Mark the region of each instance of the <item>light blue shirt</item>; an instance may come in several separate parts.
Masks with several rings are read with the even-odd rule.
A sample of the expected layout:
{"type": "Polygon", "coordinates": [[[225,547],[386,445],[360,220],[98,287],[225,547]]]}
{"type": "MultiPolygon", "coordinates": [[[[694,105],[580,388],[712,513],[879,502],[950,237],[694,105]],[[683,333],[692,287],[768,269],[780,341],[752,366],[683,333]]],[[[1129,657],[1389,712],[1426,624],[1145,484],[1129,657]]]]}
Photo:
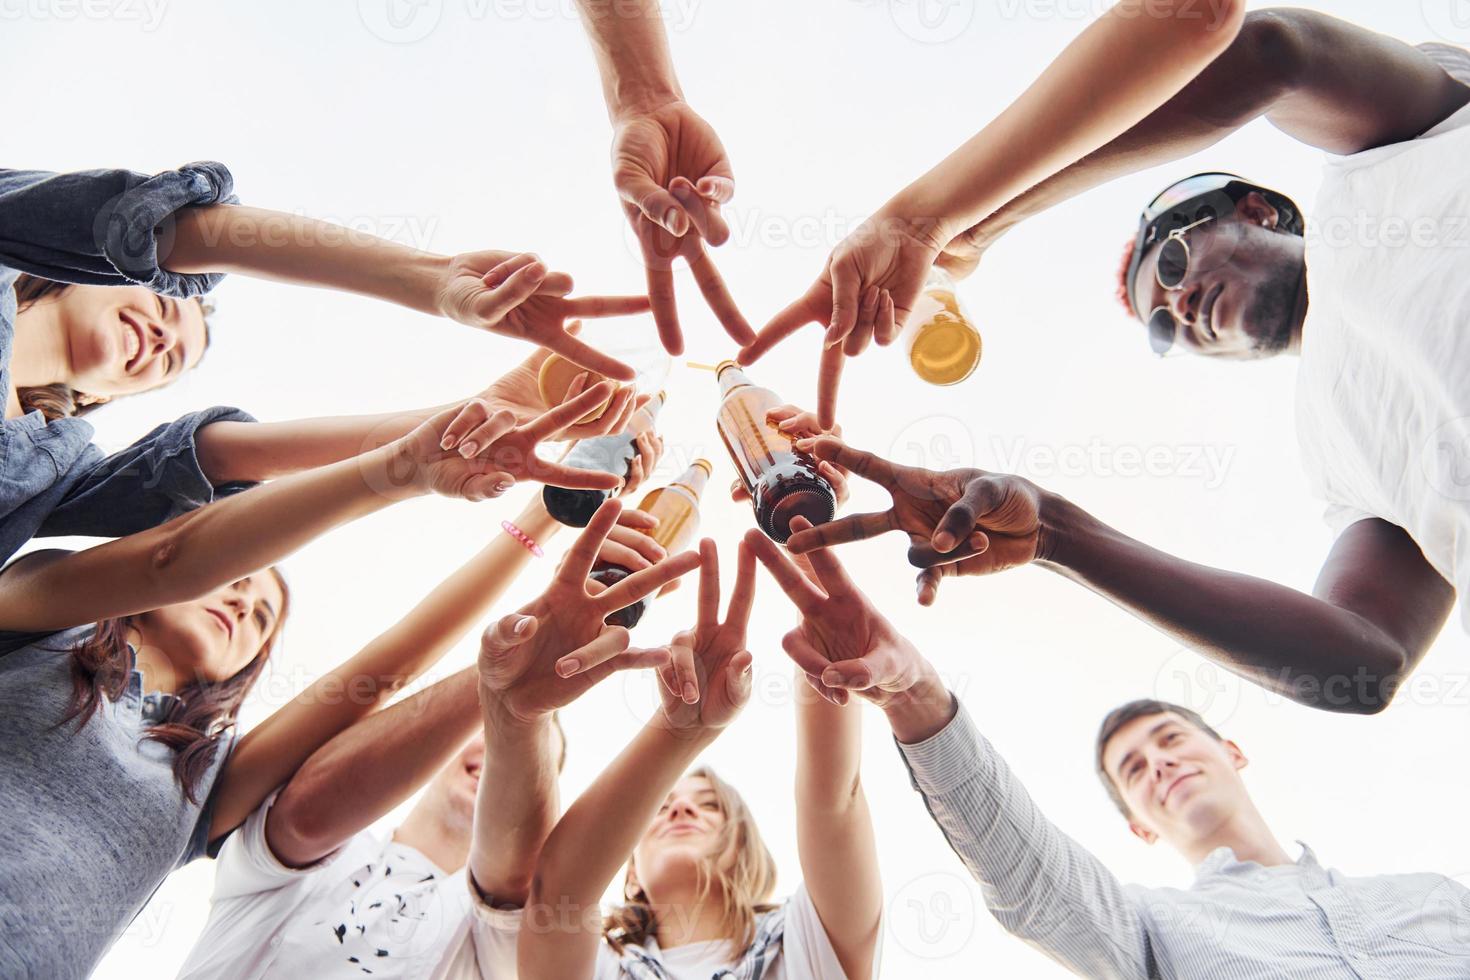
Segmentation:
{"type": "Polygon", "coordinates": [[[1219,848],[1200,863],[1189,888],[1152,888],[1120,882],[1098,859],[1050,822],[962,708],[948,726],[927,741],[899,747],[932,816],[980,886],[989,910],[1007,930],[1081,976],[1101,978],[1197,978],[1321,980],[1463,980],[1470,977],[1470,890],[1442,875],[1431,873],[1351,877],[1322,866],[1307,846],[1296,863],[1275,868],[1237,860],[1230,848],[1219,848]]]}

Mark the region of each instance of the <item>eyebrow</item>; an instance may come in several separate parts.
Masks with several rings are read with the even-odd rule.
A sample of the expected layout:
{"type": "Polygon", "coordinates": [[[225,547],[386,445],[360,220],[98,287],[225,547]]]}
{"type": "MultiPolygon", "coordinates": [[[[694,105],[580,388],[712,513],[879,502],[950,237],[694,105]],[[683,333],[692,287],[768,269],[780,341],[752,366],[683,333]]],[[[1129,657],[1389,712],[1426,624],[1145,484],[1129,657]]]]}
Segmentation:
{"type": "MultiPolygon", "coordinates": [[[[1137,749],[1128,751],[1119,761],[1115,770],[1115,778],[1121,776],[1128,763],[1137,755],[1137,749]]],[[[1151,728],[1146,736],[1145,741],[1149,740],[1166,727],[1178,724],[1175,720],[1171,718],[1160,722],[1151,728]]]]}

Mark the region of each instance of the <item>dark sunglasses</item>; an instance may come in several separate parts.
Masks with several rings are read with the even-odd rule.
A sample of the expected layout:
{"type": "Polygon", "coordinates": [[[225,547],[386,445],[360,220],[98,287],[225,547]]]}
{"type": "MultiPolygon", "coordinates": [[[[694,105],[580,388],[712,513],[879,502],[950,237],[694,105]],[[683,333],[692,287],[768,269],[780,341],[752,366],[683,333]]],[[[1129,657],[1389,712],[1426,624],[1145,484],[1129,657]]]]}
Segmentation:
{"type": "MultiPolygon", "coordinates": [[[[1214,215],[1209,215],[1193,223],[1173,230],[1161,244],[1155,271],[1156,280],[1167,292],[1181,289],[1189,270],[1190,254],[1186,233],[1214,219],[1214,215]]],[[[1150,347],[1155,354],[1163,356],[1173,348],[1179,329],[1179,324],[1170,306],[1164,304],[1154,308],[1145,321],[1150,347]]]]}

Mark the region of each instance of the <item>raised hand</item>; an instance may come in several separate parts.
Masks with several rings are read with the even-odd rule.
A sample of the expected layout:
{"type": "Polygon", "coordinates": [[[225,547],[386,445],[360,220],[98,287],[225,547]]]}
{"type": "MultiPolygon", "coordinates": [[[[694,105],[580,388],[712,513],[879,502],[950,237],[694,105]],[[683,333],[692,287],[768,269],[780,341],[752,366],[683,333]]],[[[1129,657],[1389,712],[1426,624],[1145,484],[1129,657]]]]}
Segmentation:
{"type": "Polygon", "coordinates": [[[512,487],[520,478],[576,489],[616,489],[620,480],[612,474],[576,469],[540,458],[535,452],[537,443],[554,437],[612,394],[612,382],[604,382],[521,426],[513,414],[503,409],[492,413],[487,403],[477,398],[443,410],[391,445],[394,479],[403,486],[477,501],[498,496],[512,487]]]}
{"type": "Polygon", "coordinates": [[[481,696],[494,698],[498,706],[518,721],[529,721],[568,704],[616,670],[659,666],[668,662],[667,650],[629,650],[627,629],[605,626],[603,620],[612,612],[649,595],[698,566],[699,558],[692,552],[674,556],[636,573],[594,596],[589,592],[587,578],[597,554],[623,511],[617,500],[609,500],[600,508],[567,553],[546,591],[517,612],[535,623],[533,638],[509,649],[485,639],[479,661],[481,696]]]}
{"type": "MultiPolygon", "coordinates": [[[[783,637],[783,647],[818,692],[836,704],[845,704],[851,691],[883,706],[892,698],[905,693],[921,680],[927,665],[915,648],[879,613],[830,552],[818,551],[806,557],[817,582],[813,583],[781,549],[758,532],[747,532],[745,543],[776,580],[801,614],[801,623],[783,637]]],[[[792,522],[810,528],[810,523],[799,517],[792,522]]]]}
{"type": "Polygon", "coordinates": [[[754,596],[754,554],[746,544],[738,552],[737,578],[723,622],[719,619],[720,587],[717,549],[712,539],[702,539],[699,552],[700,568],[697,622],[695,628],[675,635],[666,649],[670,659],[659,668],[661,707],[657,723],[679,735],[723,729],[734,720],[750,696],[752,656],[745,646],[747,628],[754,596]]]}
{"type": "Polygon", "coordinates": [[[886,488],[894,501],[887,511],[851,515],[793,534],[788,543],[793,553],[809,555],[829,546],[870,538],[894,530],[904,531],[910,538],[909,561],[926,571],[919,576],[920,602],[931,604],[940,578],[952,574],[988,574],[1031,562],[1044,556],[1040,489],[1023,478],[967,468],[939,472],[895,464],[867,452],[852,449],[834,437],[824,436],[801,443],[799,447],[886,488]],[[929,568],[958,562],[958,567],[934,574],[929,568]]]}
{"type": "Polygon", "coordinates": [[[817,417],[822,429],[830,430],[836,422],[836,399],[845,358],[862,353],[872,339],[885,346],[897,337],[917,301],[927,275],[939,254],[942,243],[936,222],[878,212],[836,247],[819,277],[809,290],[776,315],[738,355],[741,364],[751,364],[787,337],[809,323],[824,323],[826,330],[819,372],[817,417]]]}
{"type": "Polygon", "coordinates": [[[567,298],[574,285],[567,273],[552,272],[533,254],[489,250],[453,256],[434,290],[434,304],[441,315],[467,325],[538,344],[580,366],[617,380],[633,380],[634,369],[584,343],[565,328],[567,319],[621,316],[645,312],[650,308],[647,296],[598,296],[567,298]]]}
{"type": "MultiPolygon", "coordinates": [[[[484,390],[478,397],[486,402],[491,413],[503,410],[511,412],[519,424],[525,424],[554,406],[546,405],[541,396],[538,380],[540,369],[552,352],[544,347],[539,349],[484,390]]],[[[625,385],[618,388],[599,417],[585,424],[573,424],[562,431],[561,438],[572,440],[591,438],[623,431],[640,401],[633,387],[625,385]]],[[[567,390],[565,403],[580,394],[588,388],[589,375],[585,373],[578,376],[567,390]]],[[[579,323],[568,324],[568,333],[575,335],[579,323]]]]}
{"type": "Polygon", "coordinates": [[[662,343],[672,356],[683,353],[684,343],[675,300],[673,266],[675,258],[685,259],[704,297],[728,334],[743,347],[757,337],[739,310],[705,248],[705,242],[717,247],[729,239],[729,229],[719,210],[733,198],[735,188],[732,169],[721,142],[711,126],[680,99],[641,111],[625,114],[616,121],[612,152],[614,181],[625,212],[637,238],[647,272],[648,295],[662,343]]]}

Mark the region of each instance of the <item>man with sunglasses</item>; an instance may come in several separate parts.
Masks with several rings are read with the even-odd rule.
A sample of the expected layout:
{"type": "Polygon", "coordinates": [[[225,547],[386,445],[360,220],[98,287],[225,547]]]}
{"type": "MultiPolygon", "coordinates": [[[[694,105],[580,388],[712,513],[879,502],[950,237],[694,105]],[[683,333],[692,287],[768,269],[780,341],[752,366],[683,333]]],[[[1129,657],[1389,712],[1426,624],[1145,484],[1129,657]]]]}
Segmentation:
{"type": "Polygon", "coordinates": [[[1300,702],[1335,711],[1381,711],[1439,633],[1460,589],[1470,589],[1470,186],[1470,53],[1445,45],[1408,45],[1318,13],[1291,9],[1251,12],[1232,46],[1172,100],[1116,141],[1032,189],[949,245],[940,264],[961,273],[973,270],[983,249],[1021,219],[1112,178],[1200,151],[1256,117],[1331,153],[1317,204],[1308,220],[1287,196],[1227,173],[1198,174],[1168,187],[1145,209],[1122,265],[1118,295],[1145,326],[1152,349],[1240,359],[1299,354],[1297,429],[1306,469],[1339,533],[1311,595],[1273,583],[1184,561],[1126,537],[1071,503],[1022,479],[970,470],[939,473],[896,467],[823,438],[817,455],[883,482],[895,495],[891,512],[847,518],[792,537],[795,552],[902,528],[911,535],[921,602],[931,602],[943,575],[988,573],[1035,561],[1078,581],[1227,667],[1300,702]]]}

